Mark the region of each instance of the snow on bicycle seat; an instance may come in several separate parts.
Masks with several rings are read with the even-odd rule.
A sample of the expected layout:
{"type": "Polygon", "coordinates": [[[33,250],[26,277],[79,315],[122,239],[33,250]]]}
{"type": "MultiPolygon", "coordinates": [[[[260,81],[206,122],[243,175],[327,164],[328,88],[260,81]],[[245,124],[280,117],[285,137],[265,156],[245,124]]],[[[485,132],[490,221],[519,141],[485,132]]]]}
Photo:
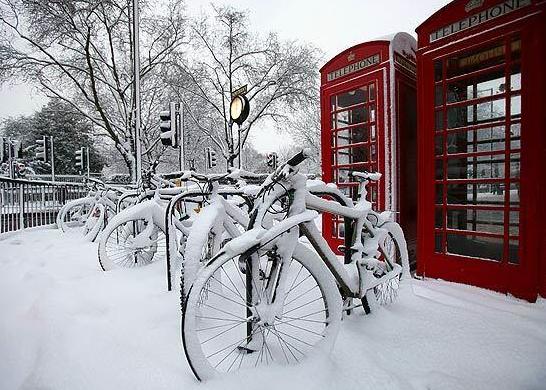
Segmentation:
{"type": "Polygon", "coordinates": [[[377,181],[381,179],[382,174],[378,172],[368,172],[352,171],[348,173],[351,176],[361,178],[366,180],[377,181]]]}

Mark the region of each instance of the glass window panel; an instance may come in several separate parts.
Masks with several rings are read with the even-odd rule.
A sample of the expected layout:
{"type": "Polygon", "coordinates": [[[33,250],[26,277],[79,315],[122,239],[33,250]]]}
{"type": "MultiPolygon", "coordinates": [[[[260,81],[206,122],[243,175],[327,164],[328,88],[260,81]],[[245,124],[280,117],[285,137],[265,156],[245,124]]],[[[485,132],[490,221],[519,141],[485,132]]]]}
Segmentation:
{"type": "Polygon", "coordinates": [[[517,66],[513,66],[511,70],[510,83],[510,87],[511,91],[521,90],[521,68],[518,64],[517,66]]]}
{"type": "Polygon", "coordinates": [[[504,155],[495,155],[491,156],[484,156],[461,158],[449,158],[447,161],[447,175],[448,179],[481,179],[504,178],[504,155]]]}
{"type": "Polygon", "coordinates": [[[435,106],[438,106],[442,105],[443,101],[443,90],[441,85],[437,85],[435,88],[435,106]]]}
{"type": "Polygon", "coordinates": [[[518,96],[512,96],[510,102],[510,114],[512,118],[521,116],[521,95],[516,95],[518,96]]]}
{"type": "Polygon", "coordinates": [[[509,260],[508,258],[509,263],[514,264],[519,264],[519,241],[517,240],[509,240],[509,250],[508,248],[509,256],[509,260]]]}
{"type": "Polygon", "coordinates": [[[509,235],[511,236],[515,236],[519,235],[519,211],[510,211],[509,214],[509,235]]]}
{"type": "Polygon", "coordinates": [[[376,139],[376,129],[375,125],[370,125],[371,141],[372,139],[372,141],[376,139]]]}
{"type": "Polygon", "coordinates": [[[460,127],[463,127],[471,123],[472,123],[473,113],[473,106],[460,106],[447,109],[447,127],[448,129],[460,127]]]}
{"type": "Polygon", "coordinates": [[[331,117],[331,128],[332,130],[335,129],[335,114],[332,114],[331,117]]]}
{"type": "Polygon", "coordinates": [[[447,109],[447,129],[467,126],[474,124],[480,124],[499,120],[505,117],[505,99],[502,98],[471,105],[452,107],[447,109]]]}
{"type": "Polygon", "coordinates": [[[436,204],[443,204],[443,185],[441,184],[436,184],[436,204]]]}
{"type": "Polygon", "coordinates": [[[505,45],[503,41],[498,41],[488,45],[462,53],[458,53],[448,59],[446,64],[447,72],[447,77],[449,78],[465,74],[492,66],[501,64],[505,62],[505,45]]]}
{"type": "Polygon", "coordinates": [[[511,149],[517,149],[521,148],[521,125],[522,124],[518,123],[516,124],[512,124],[510,128],[510,138],[511,140],[510,145],[511,149]]]}
{"type": "Polygon", "coordinates": [[[339,238],[343,238],[344,236],[344,225],[343,223],[339,223],[338,225],[337,223],[338,229],[338,236],[339,238]]]}
{"type": "Polygon", "coordinates": [[[452,254],[487,259],[498,261],[502,260],[503,248],[503,239],[494,237],[483,237],[471,235],[449,234],[446,235],[447,247],[447,252],[452,254]]]}
{"type": "Polygon", "coordinates": [[[436,119],[436,131],[442,130],[443,128],[443,112],[442,110],[438,110],[435,115],[436,119]]]}
{"type": "Polygon", "coordinates": [[[350,164],[351,162],[351,158],[350,149],[341,149],[337,151],[337,160],[336,158],[337,165],[343,165],[350,164]]]}
{"type": "Polygon", "coordinates": [[[375,145],[371,145],[371,161],[376,162],[377,162],[377,149],[375,145]]]}
{"type": "Polygon", "coordinates": [[[435,233],[435,252],[438,253],[443,253],[442,244],[442,234],[440,233],[435,233]]]}
{"type": "MultiPolygon", "coordinates": [[[[348,176],[349,170],[343,169],[339,169],[338,172],[338,183],[347,183],[351,181],[349,175],[348,176]]],[[[345,188],[344,186],[343,188],[345,188]]],[[[341,191],[341,188],[340,189],[341,191]]]]}
{"type": "Polygon", "coordinates": [[[482,123],[503,118],[504,118],[506,114],[505,109],[505,98],[494,100],[480,103],[476,105],[476,123],[482,123]]]}
{"type": "Polygon", "coordinates": [[[519,206],[520,200],[520,184],[521,183],[518,182],[514,183],[510,183],[510,205],[513,206],[519,206]]]}
{"type": "Polygon", "coordinates": [[[337,152],[337,165],[343,165],[357,163],[368,162],[369,156],[369,146],[359,146],[355,147],[340,149],[337,152]]]}
{"type": "Polygon", "coordinates": [[[367,122],[367,109],[366,105],[361,107],[356,107],[352,109],[340,112],[337,113],[337,128],[345,127],[351,125],[364,122],[367,122]]]}
{"type": "Polygon", "coordinates": [[[477,98],[494,95],[506,92],[506,81],[504,73],[504,69],[498,71],[484,74],[476,76],[475,80],[476,84],[476,88],[475,89],[477,98]]]}
{"type": "Polygon", "coordinates": [[[368,96],[367,85],[353,90],[338,94],[337,97],[337,109],[340,110],[354,105],[363,103],[367,102],[368,96]]]}
{"type": "Polygon", "coordinates": [[[374,122],[375,120],[375,106],[371,105],[373,106],[370,106],[370,113],[369,120],[370,122],[374,122]]]}
{"type": "Polygon", "coordinates": [[[336,135],[337,137],[337,147],[358,143],[365,142],[368,140],[368,127],[364,125],[365,126],[360,126],[349,129],[343,130],[338,131],[336,135]]]}
{"type": "Polygon", "coordinates": [[[491,151],[505,150],[505,141],[504,143],[505,133],[504,126],[497,126],[494,127],[472,130],[465,132],[448,133],[447,138],[447,154],[465,153],[491,151]]]}
{"type": "Polygon", "coordinates": [[[331,96],[330,99],[330,103],[331,111],[335,111],[335,96],[331,96]]]}
{"type": "Polygon", "coordinates": [[[481,183],[477,184],[448,184],[447,189],[447,204],[453,204],[462,205],[466,204],[471,205],[481,205],[486,206],[491,205],[495,206],[504,205],[504,183],[481,183]]]}
{"type": "Polygon", "coordinates": [[[334,223],[332,223],[332,237],[337,237],[337,225],[334,221],[334,223]]]}
{"type": "Polygon", "coordinates": [[[376,97],[376,94],[375,83],[369,85],[369,99],[370,101],[374,101],[376,97]]]}
{"type": "Polygon", "coordinates": [[[451,229],[462,230],[500,234],[504,234],[504,211],[500,210],[477,210],[455,209],[448,209],[446,214],[447,220],[447,227],[451,229]]]}
{"type": "Polygon", "coordinates": [[[353,161],[354,163],[359,162],[368,162],[370,153],[369,150],[369,146],[360,146],[351,148],[352,149],[353,157],[353,161]]]}
{"type": "Polygon", "coordinates": [[[378,191],[376,186],[371,186],[369,191],[371,194],[371,201],[373,202],[377,202],[377,193],[378,191]]]}
{"type": "Polygon", "coordinates": [[[520,176],[520,154],[518,153],[514,153],[510,155],[510,177],[513,178],[519,178],[520,176]]]}
{"type": "Polygon", "coordinates": [[[436,208],[435,211],[435,227],[438,228],[443,228],[443,210],[440,208],[436,208]]]}
{"type": "Polygon", "coordinates": [[[442,60],[439,60],[434,62],[434,69],[435,81],[441,81],[443,77],[443,71],[442,60]]]}
{"type": "Polygon", "coordinates": [[[443,173],[444,175],[443,168],[443,162],[441,159],[437,159],[436,162],[436,179],[439,180],[443,179],[443,173]]]}
{"type": "Polygon", "coordinates": [[[443,134],[442,136],[441,134],[436,136],[436,155],[442,155],[443,153],[443,134]]]}
{"type": "Polygon", "coordinates": [[[464,80],[448,84],[446,95],[446,99],[448,103],[452,103],[456,102],[463,101],[473,98],[473,84],[467,85],[466,82],[470,80],[464,80]]]}

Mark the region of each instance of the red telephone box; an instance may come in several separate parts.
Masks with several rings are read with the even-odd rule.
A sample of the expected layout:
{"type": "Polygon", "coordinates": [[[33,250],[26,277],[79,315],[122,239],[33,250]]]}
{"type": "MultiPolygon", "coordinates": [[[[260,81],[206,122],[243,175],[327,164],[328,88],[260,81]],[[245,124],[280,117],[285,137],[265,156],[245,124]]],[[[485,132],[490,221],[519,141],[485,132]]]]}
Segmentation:
{"type": "Polygon", "coordinates": [[[545,195],[546,119],[545,77],[546,23],[546,2],[533,0],[456,0],[439,10],[416,29],[418,36],[417,66],[418,70],[419,127],[418,274],[485,287],[534,301],[539,293],[546,296],[546,249],[545,208],[540,199],[545,195]]]}
{"type": "MultiPolygon", "coordinates": [[[[381,210],[398,211],[397,218],[402,224],[408,240],[411,260],[415,258],[416,236],[417,231],[416,218],[417,195],[416,190],[417,151],[416,130],[416,67],[415,62],[416,40],[407,33],[396,33],[391,36],[360,44],[341,52],[324,65],[321,70],[321,115],[322,173],[324,181],[336,183],[342,192],[353,199],[357,200],[357,184],[347,175],[351,171],[366,171],[383,173],[380,183],[370,185],[369,194],[375,207],[381,210]]],[[[323,234],[334,250],[344,243],[344,225],[342,220],[328,214],[323,214],[323,234]]]]}

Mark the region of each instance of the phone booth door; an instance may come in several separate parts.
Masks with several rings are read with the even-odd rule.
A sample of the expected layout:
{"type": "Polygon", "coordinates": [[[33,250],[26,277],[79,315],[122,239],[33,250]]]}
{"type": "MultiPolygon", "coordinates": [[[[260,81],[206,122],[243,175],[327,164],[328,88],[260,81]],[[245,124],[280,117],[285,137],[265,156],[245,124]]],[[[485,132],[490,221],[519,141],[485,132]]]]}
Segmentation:
{"type": "MultiPolygon", "coordinates": [[[[333,87],[323,95],[327,101],[323,103],[323,140],[330,140],[330,144],[323,143],[324,182],[335,182],[342,193],[356,201],[357,199],[358,184],[349,177],[348,172],[356,171],[383,172],[382,166],[383,154],[383,118],[381,114],[383,110],[383,76],[380,70],[353,80],[349,87],[346,82],[340,86],[333,87]],[[324,134],[324,129],[328,134],[324,134]]],[[[344,243],[345,232],[343,219],[329,214],[323,214],[323,234],[333,249],[344,243]]],[[[368,198],[373,204],[374,208],[383,207],[382,180],[378,183],[370,183],[368,187],[368,198]]]]}
{"type": "Polygon", "coordinates": [[[435,184],[431,189],[433,193],[434,215],[429,220],[434,230],[434,257],[425,264],[427,274],[489,287],[506,292],[522,272],[520,225],[524,226],[524,221],[520,221],[520,211],[525,199],[520,179],[523,173],[520,164],[522,154],[529,145],[525,143],[525,112],[522,107],[526,92],[522,82],[522,34],[512,33],[475,46],[450,47],[436,54],[427,65],[434,85],[433,96],[424,112],[435,124],[430,136],[435,139],[430,150],[430,173],[435,184]]]}

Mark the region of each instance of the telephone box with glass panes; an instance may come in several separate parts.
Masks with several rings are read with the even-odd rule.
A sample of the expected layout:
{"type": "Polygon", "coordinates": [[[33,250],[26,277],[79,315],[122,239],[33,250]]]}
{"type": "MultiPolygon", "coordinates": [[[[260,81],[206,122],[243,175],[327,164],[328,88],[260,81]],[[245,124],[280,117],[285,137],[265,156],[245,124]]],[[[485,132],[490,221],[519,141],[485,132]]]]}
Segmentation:
{"type": "Polygon", "coordinates": [[[456,0],[444,7],[417,28],[418,48],[419,163],[418,274],[475,285],[507,293],[533,301],[539,293],[546,295],[545,212],[541,199],[546,195],[545,98],[546,2],[531,0],[456,0]]]}
{"type": "MultiPolygon", "coordinates": [[[[383,176],[379,182],[370,184],[368,194],[374,208],[381,210],[392,210],[406,233],[411,260],[415,260],[416,246],[416,205],[417,201],[416,186],[417,143],[416,138],[416,67],[415,62],[416,40],[407,33],[397,33],[390,36],[357,45],[338,54],[321,68],[321,116],[322,172],[323,181],[335,183],[343,193],[356,201],[358,186],[347,174],[351,171],[381,172],[383,176]]],[[[339,248],[344,244],[344,221],[329,214],[323,214],[323,235],[335,251],[340,254],[339,248]]]]}

